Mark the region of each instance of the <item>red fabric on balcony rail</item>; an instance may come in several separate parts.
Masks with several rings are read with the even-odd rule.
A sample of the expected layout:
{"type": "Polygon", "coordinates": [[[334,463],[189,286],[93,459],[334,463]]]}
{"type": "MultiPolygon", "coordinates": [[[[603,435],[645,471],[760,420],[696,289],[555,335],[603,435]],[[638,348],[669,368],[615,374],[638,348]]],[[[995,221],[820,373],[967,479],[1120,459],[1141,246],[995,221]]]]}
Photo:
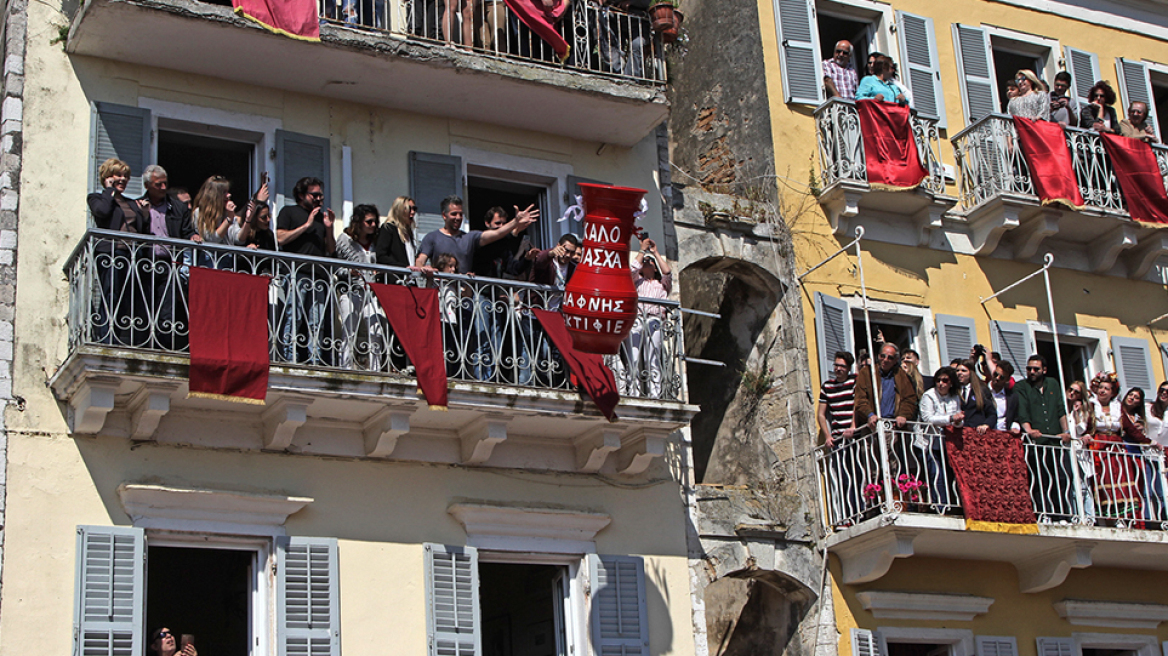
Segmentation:
{"type": "Polygon", "coordinates": [[[414,369],[418,384],[432,410],[446,410],[448,404],[446,371],[442,340],[443,332],[440,317],[438,289],[371,283],[371,287],[414,369]]]}
{"type": "Polygon", "coordinates": [[[1014,115],[1013,120],[1019,139],[1019,144],[1030,171],[1035,190],[1043,205],[1059,204],[1081,209],[1085,204],[1074,173],[1070,151],[1067,145],[1063,127],[1058,123],[1046,121],[1036,121],[1014,115]]]}
{"type": "Polygon", "coordinates": [[[549,44],[560,61],[566,60],[570,51],[570,46],[556,28],[556,24],[563,16],[569,4],[563,0],[554,0],[553,8],[546,8],[541,0],[504,0],[507,7],[529,28],[543,40],[549,44]]]}
{"type": "Polygon", "coordinates": [[[927,172],[922,165],[910,124],[910,113],[908,108],[897,104],[864,99],[856,101],[864,147],[868,181],[871,189],[890,190],[911,190],[917,188],[927,176],[927,172]]]}
{"type": "Polygon", "coordinates": [[[272,32],[301,40],[320,41],[319,17],[316,0],[231,0],[235,13],[258,23],[272,32]]]}
{"type": "Polygon", "coordinates": [[[1154,154],[1149,144],[1137,139],[1101,133],[1104,148],[1110,160],[1131,219],[1152,223],[1168,223],[1168,194],[1154,154]]]}
{"type": "Polygon", "coordinates": [[[265,399],[269,375],[268,293],[270,278],[240,273],[195,267],[191,271],[189,284],[190,348],[189,397],[210,398],[263,405],[265,399]]]}
{"type": "Polygon", "coordinates": [[[604,363],[602,356],[578,351],[574,348],[572,339],[566,327],[563,315],[559,313],[540,309],[532,309],[533,312],[581,385],[594,402],[603,415],[611,422],[616,420],[615,409],[620,399],[613,373],[604,363]]]}
{"type": "Polygon", "coordinates": [[[972,428],[949,428],[944,431],[946,454],[957,479],[962,505],[968,522],[978,522],[984,526],[994,524],[1015,524],[1036,525],[1037,520],[1030,495],[1028,470],[1022,444],[1018,438],[1006,432],[991,430],[983,434],[972,428]]]}

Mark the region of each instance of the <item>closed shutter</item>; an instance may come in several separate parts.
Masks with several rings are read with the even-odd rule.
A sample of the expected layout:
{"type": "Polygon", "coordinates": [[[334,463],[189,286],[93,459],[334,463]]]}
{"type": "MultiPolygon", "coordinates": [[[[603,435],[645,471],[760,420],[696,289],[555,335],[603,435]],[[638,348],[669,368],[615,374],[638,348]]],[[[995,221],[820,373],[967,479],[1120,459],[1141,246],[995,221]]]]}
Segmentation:
{"type": "Polygon", "coordinates": [[[1139,387],[1144,390],[1146,394],[1155,388],[1148,341],[1143,339],[1133,338],[1111,337],[1115,370],[1120,382],[1121,394],[1133,387],[1139,387]]]}
{"type": "Polygon", "coordinates": [[[931,18],[897,11],[901,60],[906,66],[906,73],[904,77],[912,94],[916,111],[923,117],[937,120],[940,128],[946,128],[943,93],[940,81],[940,71],[933,22],[931,18]]]}
{"type": "Polygon", "coordinates": [[[1071,97],[1077,98],[1082,105],[1088,103],[1087,93],[1096,81],[1102,79],[1097,54],[1066,46],[1063,51],[1067,70],[1073,78],[1069,92],[1071,97]]]}
{"type": "Polygon", "coordinates": [[[815,297],[815,319],[821,382],[829,379],[833,374],[834,354],[839,351],[853,352],[852,320],[850,308],[846,302],[840,299],[816,292],[815,297]]]}
{"type": "Polygon", "coordinates": [[[1025,324],[996,321],[991,321],[991,350],[998,352],[1004,360],[1010,362],[1015,370],[1014,377],[1017,381],[1024,377],[1025,371],[1025,365],[1030,355],[1034,354],[1034,349],[1031,343],[1028,329],[1025,324]]]}
{"type": "Polygon", "coordinates": [[[1037,650],[1038,656],[1072,656],[1074,652],[1073,646],[1071,638],[1039,637],[1037,640],[1037,650]]]}
{"type": "Polygon", "coordinates": [[[852,656],[879,656],[880,652],[877,640],[873,632],[865,629],[851,628],[852,650],[852,656]]]}
{"type": "MultiPolygon", "coordinates": [[[[1163,370],[1165,374],[1165,379],[1163,380],[1168,380],[1168,343],[1160,343],[1159,346],[1160,352],[1162,359],[1163,370]]],[[[1164,656],[1168,656],[1166,652],[1164,656]]]]}
{"type": "Polygon", "coordinates": [[[966,360],[970,358],[971,350],[977,339],[975,322],[970,318],[950,315],[936,314],[935,318],[938,335],[938,340],[942,361],[940,365],[944,366],[955,359],[966,360]]]}
{"type": "Polygon", "coordinates": [[[977,636],[976,640],[977,650],[977,656],[1017,656],[1017,651],[1016,638],[1012,637],[986,636],[977,636]]]}
{"type": "Polygon", "coordinates": [[[441,201],[448,196],[455,195],[462,197],[463,191],[462,158],[455,156],[410,151],[409,159],[410,196],[415,200],[418,210],[415,219],[416,223],[415,234],[419,243],[425,234],[443,227],[443,221],[440,209],[441,201]]]}
{"type": "Polygon", "coordinates": [[[277,596],[278,646],[280,656],[340,656],[337,543],[335,539],[325,538],[281,537],[277,539],[277,596]]]}
{"type": "Polygon", "coordinates": [[[131,177],[125,193],[126,197],[138,197],[145,193],[141,177],[146,166],[151,163],[151,140],[152,122],[150,110],[104,102],[94,102],[92,185],[99,192],[102,188],[98,173],[100,165],[108,159],[115,158],[124,161],[131,168],[131,177]]]}
{"type": "Polygon", "coordinates": [[[1127,108],[1133,102],[1139,101],[1145,103],[1148,108],[1147,122],[1153,126],[1157,137],[1161,136],[1157,120],[1155,116],[1155,105],[1147,66],[1141,62],[1117,57],[1116,62],[1117,75],[1122,96],[1122,107],[1127,108]]]}
{"type": "Polygon", "coordinates": [[[429,656],[478,656],[481,652],[478,563],[476,548],[425,544],[425,553],[429,656]]]}
{"type": "Polygon", "coordinates": [[[964,102],[965,117],[967,126],[987,115],[999,111],[999,97],[997,88],[991,49],[988,33],[981,28],[959,24],[955,24],[953,28],[959,74],[958,79],[964,102]]]}
{"type": "Polygon", "coordinates": [[[323,181],[324,207],[328,207],[331,201],[330,186],[330,168],[331,156],[329,139],[280,130],[275,131],[277,168],[274,180],[277,209],[284,206],[295,204],[293,190],[297,181],[305,177],[314,177],[323,181]]]}
{"type": "Polygon", "coordinates": [[[776,0],[777,11],[776,20],[780,53],[783,86],[785,102],[804,103],[817,105],[823,102],[823,76],[817,29],[814,13],[814,2],[810,0],[776,0]]]}
{"type": "Polygon", "coordinates": [[[649,656],[643,558],[630,556],[600,556],[593,554],[588,556],[591,596],[591,610],[594,653],[598,656],[649,656]]]}
{"type": "Polygon", "coordinates": [[[145,542],[143,530],[138,528],[78,526],[73,654],[77,656],[139,656],[145,652],[143,636],[145,630],[143,612],[144,604],[145,542]]]}

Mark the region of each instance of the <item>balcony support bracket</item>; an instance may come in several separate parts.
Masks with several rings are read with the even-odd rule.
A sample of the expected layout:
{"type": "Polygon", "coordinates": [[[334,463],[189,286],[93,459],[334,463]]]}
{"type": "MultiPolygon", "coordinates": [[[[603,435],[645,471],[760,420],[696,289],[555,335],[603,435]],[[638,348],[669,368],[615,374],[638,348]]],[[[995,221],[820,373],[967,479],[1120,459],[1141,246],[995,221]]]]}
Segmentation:
{"type": "Polygon", "coordinates": [[[510,419],[505,417],[491,417],[482,419],[478,419],[459,431],[463,464],[483,464],[489,459],[495,447],[507,439],[507,430],[510,419]]]}
{"type": "Polygon", "coordinates": [[[577,469],[583,473],[596,473],[602,468],[610,453],[620,449],[622,443],[619,431],[604,428],[586,433],[574,441],[576,456],[577,469]]]}
{"type": "Polygon", "coordinates": [[[115,404],[115,394],[121,383],[117,378],[99,376],[87,379],[70,401],[70,411],[72,432],[78,434],[97,434],[103,427],[107,416],[115,404]]]}
{"type": "Polygon", "coordinates": [[[878,579],[887,573],[895,559],[908,557],[914,554],[913,542],[919,531],[895,527],[853,539],[839,545],[834,550],[841,560],[844,580],[847,584],[865,583],[878,579]]]}
{"type": "Polygon", "coordinates": [[[1156,261],[1161,255],[1168,254],[1168,235],[1157,233],[1146,239],[1125,256],[1129,272],[1129,277],[1133,279],[1140,279],[1147,275],[1156,261]]]}
{"type": "Polygon", "coordinates": [[[825,210],[832,228],[837,236],[847,235],[850,231],[850,219],[858,216],[860,200],[869,189],[866,183],[847,181],[840,181],[821,194],[819,201],[825,210]]]}
{"type": "Polygon", "coordinates": [[[619,474],[626,476],[638,475],[646,471],[654,459],[664,455],[669,432],[646,429],[639,429],[623,439],[617,469],[619,474]]]}
{"type": "Polygon", "coordinates": [[[947,209],[946,205],[934,202],[930,202],[928,205],[916,213],[914,219],[919,237],[917,245],[921,247],[928,247],[931,239],[932,230],[943,228],[943,217],[947,209]]]}
{"type": "Polygon", "coordinates": [[[131,399],[127,406],[131,417],[131,439],[139,441],[146,441],[153,440],[157,429],[161,420],[170,409],[170,401],[172,396],[178,389],[178,384],[159,384],[151,383],[143,386],[131,399]]]}
{"type": "Polygon", "coordinates": [[[404,410],[400,409],[387,408],[377,412],[363,423],[363,432],[366,455],[370,457],[386,458],[390,456],[395,449],[398,439],[410,431],[410,419],[413,413],[413,409],[404,410]]]}
{"type": "Polygon", "coordinates": [[[304,397],[282,397],[262,414],[262,419],[264,428],[263,441],[263,448],[267,450],[280,451],[287,450],[292,442],[297,430],[307,421],[307,409],[312,402],[312,398],[304,397]]]}
{"type": "Polygon", "coordinates": [[[1050,589],[1062,584],[1067,577],[1071,569],[1081,569],[1092,565],[1091,554],[1095,547],[1093,543],[1079,542],[1040,554],[1014,563],[1018,573],[1021,593],[1035,593],[1050,589]]]}
{"type": "Polygon", "coordinates": [[[1111,269],[1122,252],[1137,246],[1137,232],[1135,226],[1121,225],[1105,234],[1088,246],[1088,258],[1091,271],[1098,273],[1105,273],[1111,269]]]}
{"type": "Polygon", "coordinates": [[[1058,209],[1047,207],[1031,218],[1025,224],[1016,231],[1014,240],[1016,245],[1015,258],[1021,260],[1026,260],[1036,255],[1043,242],[1059,232],[1059,223],[1063,213],[1058,209]]]}
{"type": "Polygon", "coordinates": [[[1020,227],[1019,209],[1011,204],[1001,203],[1000,200],[988,204],[979,209],[976,215],[968,217],[971,231],[971,244],[976,254],[981,255],[988,255],[996,249],[1002,237],[1007,231],[1020,227]]]}

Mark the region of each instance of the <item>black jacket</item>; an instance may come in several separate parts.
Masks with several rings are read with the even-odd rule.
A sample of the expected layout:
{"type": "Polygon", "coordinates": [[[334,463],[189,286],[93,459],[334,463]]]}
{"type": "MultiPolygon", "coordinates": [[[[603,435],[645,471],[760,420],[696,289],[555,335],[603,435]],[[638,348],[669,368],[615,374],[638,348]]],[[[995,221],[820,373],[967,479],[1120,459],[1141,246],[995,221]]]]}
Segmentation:
{"type": "Polygon", "coordinates": [[[130,232],[149,234],[149,216],[146,210],[142,209],[134,199],[124,198],[120,204],[114,197],[114,191],[113,187],[107,187],[101,192],[90,193],[87,197],[88,204],[94,218],[96,227],[101,229],[130,232]],[[130,211],[133,215],[127,216],[126,210],[130,211]]]}
{"type": "MultiPolygon", "coordinates": [[[[963,425],[967,427],[976,428],[983,425],[987,425],[992,429],[996,428],[997,418],[997,413],[991,390],[974,377],[971,381],[971,387],[961,408],[964,413],[963,425]],[[979,410],[976,403],[976,397],[973,392],[972,385],[982,385],[983,397],[983,408],[979,410]]],[[[959,388],[958,393],[962,393],[959,388]]]]}
{"type": "MultiPolygon", "coordinates": [[[[1079,127],[1086,129],[1092,129],[1095,121],[1098,117],[1099,106],[1094,104],[1089,103],[1080,106],[1079,123],[1079,127]]],[[[1111,129],[1109,131],[1115,134],[1120,134],[1120,128],[1119,121],[1115,108],[1109,105],[1102,106],[1110,120],[1111,129]]]]}
{"type": "Polygon", "coordinates": [[[401,267],[413,266],[415,262],[409,261],[405,242],[401,238],[398,228],[395,224],[386,221],[379,228],[375,238],[375,251],[378,264],[401,267]]]}
{"type": "MultiPolygon", "coordinates": [[[[166,198],[168,205],[165,217],[167,232],[167,236],[174,239],[188,239],[196,233],[196,229],[193,223],[190,211],[185,204],[179,201],[172,195],[168,194],[166,198]]],[[[141,199],[147,200],[147,207],[142,210],[145,216],[146,228],[143,232],[150,233],[149,206],[148,196],[144,195],[141,199]]]]}

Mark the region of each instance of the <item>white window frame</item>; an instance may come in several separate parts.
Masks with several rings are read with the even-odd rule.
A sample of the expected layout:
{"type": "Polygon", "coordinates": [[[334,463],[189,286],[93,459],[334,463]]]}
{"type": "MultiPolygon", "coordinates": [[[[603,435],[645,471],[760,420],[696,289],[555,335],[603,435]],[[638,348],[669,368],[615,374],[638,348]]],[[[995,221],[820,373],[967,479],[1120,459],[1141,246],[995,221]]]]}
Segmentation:
{"type": "Polygon", "coordinates": [[[1160,645],[1155,636],[1148,635],[1076,632],[1071,635],[1073,646],[1073,655],[1082,656],[1084,648],[1093,649],[1110,649],[1135,650],[1138,656],[1157,656],[1157,649],[1160,645]]]}
{"type": "MultiPolygon", "coordinates": [[[[815,0],[816,38],[819,39],[818,16],[821,14],[858,22],[869,22],[872,48],[878,51],[895,57],[894,53],[899,52],[899,43],[893,33],[891,26],[896,24],[893,7],[889,4],[872,0],[815,0]],[[873,25],[872,12],[880,15],[873,25]]],[[[867,61],[861,61],[857,73],[861,79],[864,75],[864,67],[867,61]]],[[[826,53],[821,59],[829,59],[826,53]]]]}
{"type": "Polygon", "coordinates": [[[991,51],[995,45],[994,39],[1014,41],[1024,45],[1023,50],[1011,50],[1008,46],[1000,48],[1006,51],[1029,56],[1034,47],[1046,48],[1045,62],[1040,77],[1049,84],[1053,85],[1054,77],[1061,69],[1058,64],[1063,57],[1063,50],[1059,40],[1002,27],[984,24],[980,25],[990,37],[991,51]]]}
{"type": "Polygon", "coordinates": [[[565,633],[568,643],[567,654],[594,654],[588,622],[588,601],[585,593],[588,570],[585,559],[581,556],[528,552],[516,552],[478,549],[478,561],[480,566],[485,563],[527,565],[533,564],[567,567],[568,597],[564,610],[565,633]]]}
{"type": "MultiPolygon", "coordinates": [[[[1065,324],[1057,324],[1058,335],[1061,343],[1073,344],[1087,347],[1089,351],[1088,364],[1088,380],[1100,372],[1113,370],[1109,365],[1110,337],[1108,331],[1065,324]]],[[[1039,334],[1043,334],[1043,341],[1051,341],[1045,336],[1053,334],[1048,322],[1030,320],[1026,323],[1031,345],[1036,349],[1039,334]]],[[[1020,363],[1013,363],[1017,370],[1020,363]]],[[[1067,385],[1072,381],[1067,380],[1067,385]]]]}
{"type": "Polygon", "coordinates": [[[974,635],[971,630],[955,629],[938,629],[911,627],[878,627],[876,633],[881,654],[888,654],[888,643],[938,644],[950,646],[949,656],[975,656],[974,635]]]}
{"type": "MultiPolygon", "coordinates": [[[[913,347],[921,356],[920,373],[924,376],[931,376],[934,371],[942,366],[939,347],[936,338],[937,332],[931,308],[927,308],[894,302],[874,300],[869,298],[867,303],[872,323],[887,323],[914,327],[917,332],[913,339],[913,347]]],[[[853,321],[863,321],[863,298],[857,295],[843,297],[851,309],[853,321]]],[[[857,350],[866,337],[862,335],[853,335],[853,350],[857,350]]],[[[862,348],[868,348],[866,344],[862,348]]]]}

